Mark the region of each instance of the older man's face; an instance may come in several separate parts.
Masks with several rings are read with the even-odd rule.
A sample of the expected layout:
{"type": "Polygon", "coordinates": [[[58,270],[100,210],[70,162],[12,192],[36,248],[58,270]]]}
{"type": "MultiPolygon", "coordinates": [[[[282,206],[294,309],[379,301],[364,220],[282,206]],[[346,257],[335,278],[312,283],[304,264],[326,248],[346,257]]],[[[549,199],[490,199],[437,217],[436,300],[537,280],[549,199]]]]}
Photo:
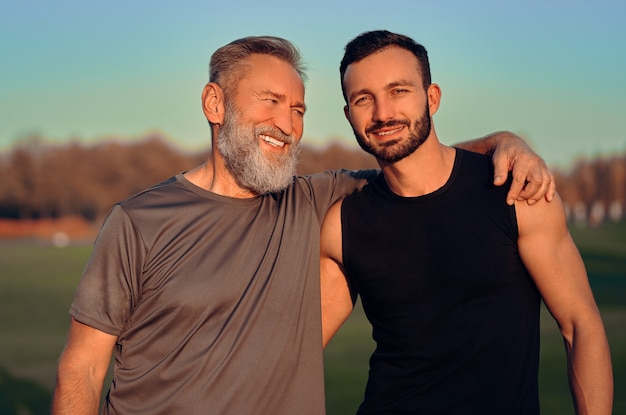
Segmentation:
{"type": "Polygon", "coordinates": [[[304,100],[304,85],[296,70],[289,64],[277,58],[267,55],[253,55],[249,62],[250,67],[246,75],[236,85],[234,97],[226,102],[225,120],[218,133],[218,149],[224,157],[227,167],[241,186],[259,194],[274,192],[282,190],[289,185],[295,172],[299,142],[302,136],[305,107],[304,100]]]}

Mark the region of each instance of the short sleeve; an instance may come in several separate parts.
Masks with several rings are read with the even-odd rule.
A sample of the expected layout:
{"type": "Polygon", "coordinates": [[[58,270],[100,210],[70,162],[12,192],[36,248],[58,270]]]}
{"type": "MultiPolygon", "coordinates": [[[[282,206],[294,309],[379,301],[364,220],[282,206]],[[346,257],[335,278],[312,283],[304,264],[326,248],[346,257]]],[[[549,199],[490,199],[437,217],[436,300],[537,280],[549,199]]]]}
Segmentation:
{"type": "Polygon", "coordinates": [[[96,239],[92,253],[87,263],[77,288],[71,308],[70,313],[76,320],[110,334],[119,336],[124,328],[129,322],[130,316],[141,295],[141,272],[146,250],[140,235],[136,230],[129,217],[120,205],[116,205],[112,209],[104,222],[96,239]]]}
{"type": "Polygon", "coordinates": [[[374,169],[366,170],[351,170],[341,169],[339,170],[331,170],[309,176],[298,178],[299,184],[302,189],[307,193],[317,213],[320,223],[328,210],[334,203],[364,186],[368,181],[372,180],[378,175],[379,171],[374,169]]]}

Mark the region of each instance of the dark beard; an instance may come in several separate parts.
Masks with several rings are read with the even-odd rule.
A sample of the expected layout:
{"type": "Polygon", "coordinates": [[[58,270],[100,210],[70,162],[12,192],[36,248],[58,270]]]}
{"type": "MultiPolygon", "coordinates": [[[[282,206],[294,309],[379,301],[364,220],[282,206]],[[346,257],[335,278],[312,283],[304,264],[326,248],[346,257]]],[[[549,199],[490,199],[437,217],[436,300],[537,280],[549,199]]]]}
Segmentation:
{"type": "Polygon", "coordinates": [[[379,122],[366,129],[366,134],[382,128],[391,127],[402,125],[409,127],[409,137],[405,140],[395,140],[386,142],[376,145],[370,143],[359,133],[352,128],[358,143],[363,150],[372,155],[378,160],[389,164],[394,163],[410,155],[422,145],[427,139],[430,133],[432,123],[428,108],[428,101],[424,112],[420,119],[416,120],[411,128],[409,120],[391,120],[384,122],[379,122]]]}

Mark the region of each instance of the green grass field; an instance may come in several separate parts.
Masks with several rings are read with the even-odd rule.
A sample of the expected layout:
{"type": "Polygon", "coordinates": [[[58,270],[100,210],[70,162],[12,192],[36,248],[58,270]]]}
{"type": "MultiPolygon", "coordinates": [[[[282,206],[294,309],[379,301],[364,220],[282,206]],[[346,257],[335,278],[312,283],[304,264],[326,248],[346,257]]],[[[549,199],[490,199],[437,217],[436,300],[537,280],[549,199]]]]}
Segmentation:
{"type": "MultiPolygon", "coordinates": [[[[68,309],[82,269],[91,250],[91,246],[72,246],[65,248],[56,248],[34,241],[0,241],[0,414],[47,414],[55,376],[56,361],[62,349],[69,321],[68,309]]],[[[626,221],[620,224],[593,229],[572,228],[572,233],[586,261],[592,286],[601,310],[611,345],[616,385],[615,414],[626,414],[626,221]]],[[[353,414],[361,399],[367,373],[367,361],[373,347],[368,323],[359,307],[325,351],[328,415],[353,414]]],[[[542,343],[540,377],[542,414],[573,414],[566,378],[564,348],[555,324],[545,311],[542,320],[542,343]]]]}

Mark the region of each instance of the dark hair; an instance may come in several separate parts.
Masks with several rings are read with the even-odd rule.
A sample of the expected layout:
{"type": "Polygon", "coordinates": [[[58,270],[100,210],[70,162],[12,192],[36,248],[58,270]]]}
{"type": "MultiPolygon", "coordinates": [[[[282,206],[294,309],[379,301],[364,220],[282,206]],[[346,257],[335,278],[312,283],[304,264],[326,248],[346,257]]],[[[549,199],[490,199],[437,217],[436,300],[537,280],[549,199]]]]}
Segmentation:
{"type": "Polygon", "coordinates": [[[274,56],[288,63],[296,70],[303,81],[306,80],[305,68],[299,50],[294,44],[287,40],[282,38],[270,36],[252,36],[236,40],[216,50],[211,57],[209,68],[209,81],[217,83],[227,94],[231,93],[237,80],[241,78],[248,67],[248,58],[254,54],[258,54],[274,56]]]}
{"type": "Polygon", "coordinates": [[[340,65],[340,78],[342,90],[344,98],[347,103],[347,98],[343,82],[345,73],[348,66],[353,63],[358,62],[374,53],[391,46],[396,46],[409,51],[414,54],[418,61],[418,70],[421,74],[424,88],[427,89],[431,82],[431,75],[427,51],[424,46],[416,42],[412,39],[404,35],[394,33],[384,30],[376,30],[362,33],[350,41],[345,47],[345,52],[340,65]]]}

